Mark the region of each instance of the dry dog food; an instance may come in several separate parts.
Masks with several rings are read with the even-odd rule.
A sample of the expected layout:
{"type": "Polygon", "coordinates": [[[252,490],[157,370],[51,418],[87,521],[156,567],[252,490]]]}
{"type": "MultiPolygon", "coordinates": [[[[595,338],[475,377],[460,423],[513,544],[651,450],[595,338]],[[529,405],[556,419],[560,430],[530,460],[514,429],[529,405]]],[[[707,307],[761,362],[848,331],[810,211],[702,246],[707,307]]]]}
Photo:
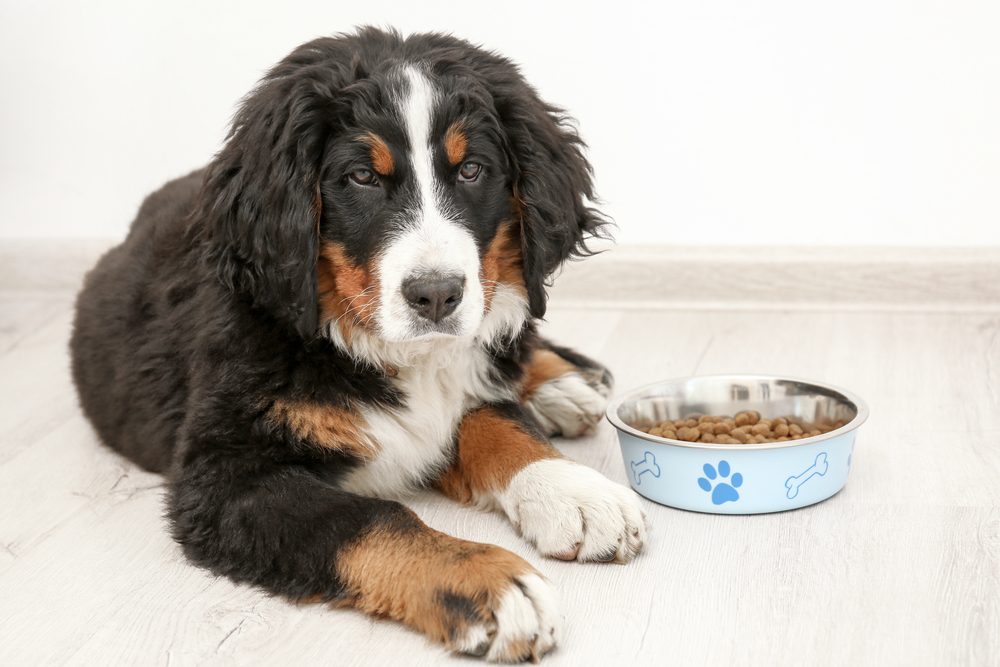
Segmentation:
{"type": "Polygon", "coordinates": [[[795,440],[819,435],[842,427],[847,421],[823,420],[812,424],[791,416],[765,419],[756,411],[742,411],[733,416],[714,416],[693,414],[677,420],[666,420],[643,430],[651,435],[683,441],[722,444],[757,444],[795,440]]]}

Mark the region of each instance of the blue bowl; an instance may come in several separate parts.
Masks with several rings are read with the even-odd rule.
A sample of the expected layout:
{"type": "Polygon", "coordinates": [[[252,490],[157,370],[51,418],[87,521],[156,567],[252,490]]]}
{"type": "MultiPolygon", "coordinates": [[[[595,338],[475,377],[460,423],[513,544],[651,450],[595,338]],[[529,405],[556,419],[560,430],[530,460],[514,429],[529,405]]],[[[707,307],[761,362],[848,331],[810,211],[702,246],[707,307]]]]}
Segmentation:
{"type": "Polygon", "coordinates": [[[737,376],[703,376],[664,381],[636,389],[609,405],[606,417],[617,429],[629,483],[636,492],[658,503],[682,509],[717,514],[753,514],[788,510],[814,504],[835,495],[846,483],[851,464],[857,430],[868,417],[868,409],[860,398],[842,389],[818,383],[782,377],[741,375],[737,376]],[[843,427],[817,436],[784,442],[736,445],[689,442],[654,436],[641,430],[665,420],[681,418],[691,414],[732,415],[745,410],[756,410],[765,418],[792,416],[809,423],[824,419],[847,422],[843,427]]]}

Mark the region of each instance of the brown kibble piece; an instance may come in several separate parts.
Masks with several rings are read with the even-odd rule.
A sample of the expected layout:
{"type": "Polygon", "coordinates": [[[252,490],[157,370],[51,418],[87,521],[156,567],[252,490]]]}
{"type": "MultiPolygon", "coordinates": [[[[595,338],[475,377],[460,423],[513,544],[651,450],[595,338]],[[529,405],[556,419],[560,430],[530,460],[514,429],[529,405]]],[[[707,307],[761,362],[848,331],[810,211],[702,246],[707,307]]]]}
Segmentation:
{"type": "Polygon", "coordinates": [[[789,431],[789,427],[784,423],[778,423],[772,429],[775,436],[779,437],[783,437],[788,435],[789,431]]]}
{"type": "Polygon", "coordinates": [[[677,435],[680,440],[695,442],[700,437],[701,433],[695,428],[684,426],[677,431],[677,435]]]}
{"type": "Polygon", "coordinates": [[[734,420],[737,426],[749,425],[752,426],[760,422],[761,418],[760,414],[756,411],[744,411],[737,414],[734,420]]]}
{"type": "Polygon", "coordinates": [[[770,434],[770,430],[769,426],[763,423],[758,423],[751,428],[751,433],[755,435],[762,436],[766,436],[770,434]]]}

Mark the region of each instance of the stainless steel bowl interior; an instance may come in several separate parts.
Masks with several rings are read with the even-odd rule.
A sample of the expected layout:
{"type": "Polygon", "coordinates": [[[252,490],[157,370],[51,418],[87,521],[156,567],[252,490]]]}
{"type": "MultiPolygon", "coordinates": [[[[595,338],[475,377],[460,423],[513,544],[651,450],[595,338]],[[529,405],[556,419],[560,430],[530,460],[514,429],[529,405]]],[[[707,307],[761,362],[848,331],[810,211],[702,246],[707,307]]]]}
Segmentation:
{"type": "Polygon", "coordinates": [[[641,431],[667,419],[678,419],[692,414],[731,415],[744,410],[756,410],[765,418],[792,416],[804,422],[835,421],[850,422],[842,428],[854,428],[867,417],[867,409],[862,401],[844,390],[800,380],[766,376],[706,376],[661,382],[641,388],[627,395],[609,409],[608,417],[616,427],[625,429],[647,439],[653,437],[641,431]]]}

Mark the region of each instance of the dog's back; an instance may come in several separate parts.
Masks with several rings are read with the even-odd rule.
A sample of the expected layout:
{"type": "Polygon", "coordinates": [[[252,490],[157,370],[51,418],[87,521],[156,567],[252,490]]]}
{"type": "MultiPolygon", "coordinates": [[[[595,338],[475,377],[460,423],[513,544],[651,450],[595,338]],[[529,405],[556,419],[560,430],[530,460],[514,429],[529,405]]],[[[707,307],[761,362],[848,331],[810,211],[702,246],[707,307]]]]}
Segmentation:
{"type": "Polygon", "coordinates": [[[144,201],[126,240],[106,253],[88,276],[78,298],[70,347],[72,370],[82,407],[103,442],[147,469],[161,473],[169,466],[177,431],[183,419],[186,396],[186,360],[179,355],[184,346],[174,344],[178,337],[187,335],[189,319],[185,314],[193,305],[184,306],[194,292],[192,276],[177,270],[185,264],[184,255],[193,255],[188,249],[190,234],[182,233],[202,180],[202,173],[196,172],[167,184],[144,201]]]}

